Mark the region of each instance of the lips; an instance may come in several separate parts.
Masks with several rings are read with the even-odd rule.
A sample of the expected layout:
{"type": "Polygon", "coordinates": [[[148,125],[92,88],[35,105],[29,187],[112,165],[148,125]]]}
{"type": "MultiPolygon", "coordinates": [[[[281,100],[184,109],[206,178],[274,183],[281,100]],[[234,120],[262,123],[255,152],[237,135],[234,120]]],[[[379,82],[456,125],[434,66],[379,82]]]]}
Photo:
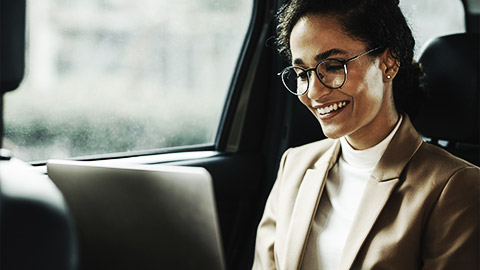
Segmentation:
{"type": "Polygon", "coordinates": [[[347,105],[347,102],[345,101],[341,101],[329,105],[329,106],[322,107],[317,109],[318,113],[321,115],[325,115],[339,110],[347,105]]]}

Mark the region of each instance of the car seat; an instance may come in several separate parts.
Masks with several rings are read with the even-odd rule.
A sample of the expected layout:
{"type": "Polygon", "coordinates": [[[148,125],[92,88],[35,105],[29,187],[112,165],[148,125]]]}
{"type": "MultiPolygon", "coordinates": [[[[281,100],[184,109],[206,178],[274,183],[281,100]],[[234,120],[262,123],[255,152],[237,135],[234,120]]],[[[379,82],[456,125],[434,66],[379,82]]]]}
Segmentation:
{"type": "MultiPolygon", "coordinates": [[[[32,269],[45,270],[72,270],[77,269],[78,253],[75,231],[73,227],[73,222],[62,194],[45,173],[26,163],[14,158],[5,150],[0,150],[0,270],[28,270],[32,269]]],[[[15,90],[21,82],[24,74],[24,66],[25,16],[26,4],[25,0],[0,0],[0,144],[3,136],[3,94],[8,91],[15,90]]]]}
{"type": "Polygon", "coordinates": [[[51,180],[46,175],[30,165],[17,159],[11,158],[6,150],[1,150],[0,165],[0,270],[11,270],[35,269],[44,270],[76,270],[78,261],[76,236],[74,232],[73,223],[63,196],[51,180]]]}
{"type": "Polygon", "coordinates": [[[479,166],[480,162],[479,127],[479,106],[480,102],[479,91],[480,60],[479,53],[480,33],[462,33],[439,37],[433,40],[426,46],[419,60],[425,72],[423,82],[428,91],[428,99],[413,122],[418,131],[424,136],[425,140],[442,147],[453,154],[479,166]]]}

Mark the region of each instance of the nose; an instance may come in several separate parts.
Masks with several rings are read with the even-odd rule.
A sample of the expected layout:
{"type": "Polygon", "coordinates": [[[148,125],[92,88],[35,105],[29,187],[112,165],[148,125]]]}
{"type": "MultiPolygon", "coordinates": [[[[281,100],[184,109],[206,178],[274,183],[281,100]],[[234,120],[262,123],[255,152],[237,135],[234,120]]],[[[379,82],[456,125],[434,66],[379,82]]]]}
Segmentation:
{"type": "Polygon", "coordinates": [[[332,90],[324,85],[317,76],[314,71],[312,71],[309,77],[310,81],[309,82],[309,88],[307,92],[309,99],[316,100],[325,95],[329,94],[332,90]]]}

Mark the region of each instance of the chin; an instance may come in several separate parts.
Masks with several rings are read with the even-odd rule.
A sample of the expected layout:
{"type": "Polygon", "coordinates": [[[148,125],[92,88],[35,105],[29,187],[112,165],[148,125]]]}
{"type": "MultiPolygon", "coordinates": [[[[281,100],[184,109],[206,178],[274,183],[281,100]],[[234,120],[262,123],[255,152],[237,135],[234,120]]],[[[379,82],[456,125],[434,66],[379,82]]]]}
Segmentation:
{"type": "Polygon", "coordinates": [[[333,139],[337,139],[342,137],[342,135],[334,134],[329,134],[324,132],[324,135],[328,138],[333,139]]]}
{"type": "Polygon", "coordinates": [[[345,133],[337,130],[333,130],[323,126],[322,124],[322,130],[324,135],[327,137],[331,139],[337,139],[341,137],[345,136],[345,133]]]}

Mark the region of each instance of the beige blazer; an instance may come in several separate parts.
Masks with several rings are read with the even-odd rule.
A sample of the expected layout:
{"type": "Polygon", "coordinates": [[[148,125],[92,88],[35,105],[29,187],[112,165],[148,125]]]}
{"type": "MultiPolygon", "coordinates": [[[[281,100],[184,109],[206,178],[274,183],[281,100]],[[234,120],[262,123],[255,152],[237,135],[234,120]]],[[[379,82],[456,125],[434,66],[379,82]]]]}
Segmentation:
{"type": "MultiPolygon", "coordinates": [[[[479,260],[480,168],[458,158],[439,148],[424,142],[405,115],[403,121],[369,179],[343,251],[338,269],[479,269],[479,260]]],[[[328,139],[287,150],[283,156],[277,178],[266,204],[263,216],[258,228],[253,269],[277,269],[286,270],[299,269],[301,265],[314,216],[323,192],[328,172],[337,161],[341,148],[338,140],[328,139]]]]}

